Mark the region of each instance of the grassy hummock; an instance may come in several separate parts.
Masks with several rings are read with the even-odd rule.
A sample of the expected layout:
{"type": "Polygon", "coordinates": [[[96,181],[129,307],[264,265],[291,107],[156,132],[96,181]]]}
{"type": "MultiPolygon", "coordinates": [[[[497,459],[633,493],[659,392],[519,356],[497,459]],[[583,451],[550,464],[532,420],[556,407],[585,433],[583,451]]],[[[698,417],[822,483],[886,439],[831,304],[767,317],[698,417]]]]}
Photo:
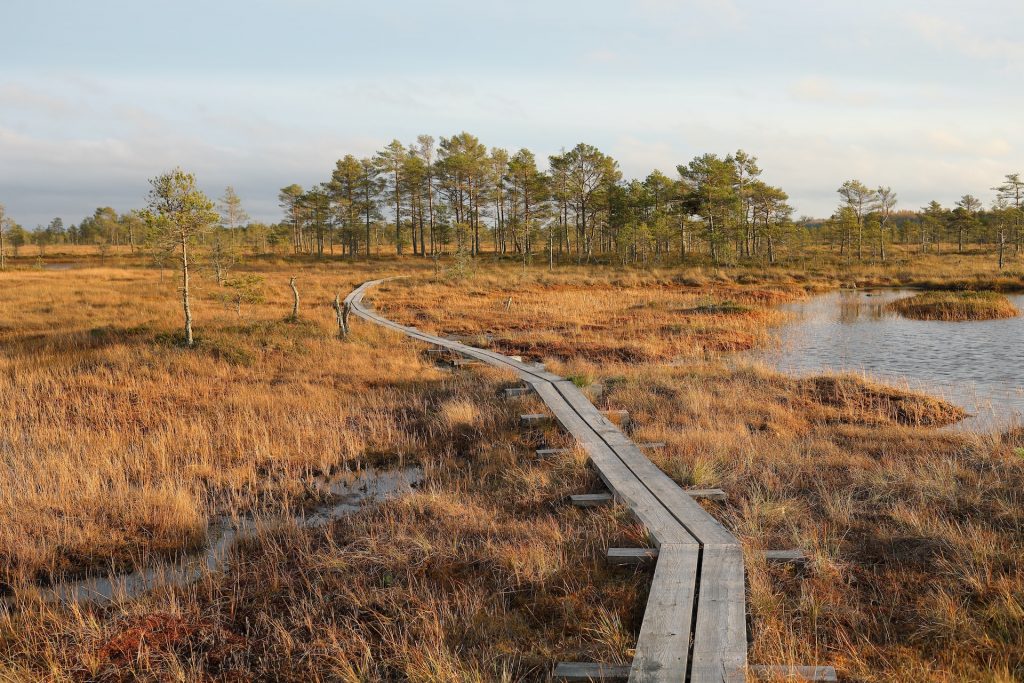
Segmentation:
{"type": "Polygon", "coordinates": [[[890,303],[889,308],[908,318],[922,320],[960,321],[997,319],[1015,317],[1019,312],[1003,294],[990,291],[937,291],[924,293],[890,303]]]}

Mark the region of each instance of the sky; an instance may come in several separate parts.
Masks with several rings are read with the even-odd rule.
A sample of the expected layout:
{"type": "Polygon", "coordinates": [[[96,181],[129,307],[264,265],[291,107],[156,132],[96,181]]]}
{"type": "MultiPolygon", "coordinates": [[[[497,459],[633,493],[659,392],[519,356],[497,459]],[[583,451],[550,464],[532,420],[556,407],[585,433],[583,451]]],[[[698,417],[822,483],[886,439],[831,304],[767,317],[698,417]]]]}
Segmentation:
{"type": "Polygon", "coordinates": [[[634,0],[475,2],[463,1],[189,0],[161,3],[133,0],[3,0],[0,51],[0,200],[11,217],[30,228],[59,216],[73,224],[101,205],[124,211],[143,206],[149,178],[177,166],[196,173],[202,188],[214,198],[233,185],[253,219],[277,221],[277,190],[293,182],[306,186],[327,179],[338,157],[369,155],[395,138],[408,143],[424,132],[439,138],[468,130],[490,147],[529,148],[542,158],[583,141],[617,158],[626,177],[643,177],[655,167],[675,177],[675,167],[707,151],[723,155],[741,148],[757,156],[766,181],[787,190],[798,215],[828,216],[837,204],[836,188],[848,178],[894,188],[903,208],[918,208],[934,198],[948,206],[968,192],[989,201],[1005,173],[1024,172],[1024,4],[1018,0],[859,0],[634,0]]]}

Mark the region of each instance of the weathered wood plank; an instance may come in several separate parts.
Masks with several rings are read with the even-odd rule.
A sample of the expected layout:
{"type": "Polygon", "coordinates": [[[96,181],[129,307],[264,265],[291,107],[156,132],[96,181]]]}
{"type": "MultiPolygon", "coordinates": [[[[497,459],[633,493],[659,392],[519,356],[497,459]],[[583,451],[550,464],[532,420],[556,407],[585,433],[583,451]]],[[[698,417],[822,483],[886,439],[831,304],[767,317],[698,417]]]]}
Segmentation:
{"type": "MultiPolygon", "coordinates": [[[[684,529],[672,528],[671,518],[660,504],[627,468],[623,468],[616,455],[597,435],[593,426],[585,420],[570,420],[567,414],[571,410],[565,410],[562,415],[555,415],[566,429],[575,435],[583,435],[581,442],[616,497],[629,506],[640,521],[647,526],[656,542],[696,543],[695,539],[684,529]]],[[[515,362],[494,352],[478,349],[409,330],[375,314],[357,307],[356,312],[382,325],[408,334],[425,342],[438,344],[480,359],[511,367],[519,371],[522,378],[533,385],[535,390],[545,387],[553,387],[553,382],[565,382],[562,378],[540,370],[535,366],[515,362]]],[[[363,284],[346,299],[356,302],[365,290],[375,282],[363,284]]],[[[546,392],[550,395],[543,400],[550,406],[559,403],[553,392],[546,392]]],[[[577,396],[583,397],[581,393],[576,389],[577,396]]],[[[596,409],[587,401],[594,413],[596,409]]],[[[608,422],[598,414],[602,421],[608,422]]]]}
{"type": "Polygon", "coordinates": [[[658,681],[685,681],[692,627],[693,603],[697,577],[699,551],[692,546],[662,545],[658,552],[654,577],[651,587],[630,673],[630,683],[646,683],[658,681]]]}
{"type": "Polygon", "coordinates": [[[455,352],[466,354],[484,361],[494,360],[496,364],[514,365],[519,371],[550,381],[557,381],[560,377],[521,363],[516,363],[497,353],[465,345],[459,342],[443,339],[422,333],[410,328],[404,327],[382,317],[360,301],[368,288],[380,283],[382,279],[364,283],[346,297],[346,302],[351,304],[355,313],[360,317],[427,343],[438,345],[455,352]]]}
{"type": "Polygon", "coordinates": [[[621,431],[607,420],[571,382],[562,380],[553,384],[557,392],[562,395],[580,417],[589,424],[596,425],[599,437],[655,496],[682,525],[701,542],[716,545],[739,544],[734,536],[730,533],[645,456],[621,431]]]}
{"type": "Polygon", "coordinates": [[[546,448],[542,449],[537,449],[535,452],[536,456],[541,459],[551,457],[553,456],[570,452],[570,449],[560,448],[546,448]]]}
{"type": "Polygon", "coordinates": [[[659,554],[659,549],[653,548],[614,548],[608,548],[606,558],[609,565],[616,566],[633,566],[645,564],[652,562],[658,558],[659,554]]]}
{"type": "Polygon", "coordinates": [[[684,492],[692,498],[699,499],[707,499],[717,501],[723,501],[727,500],[727,495],[722,489],[714,488],[708,489],[685,489],[684,492]]]}
{"type": "MultiPolygon", "coordinates": [[[[522,379],[527,380],[531,379],[551,382],[560,380],[563,378],[543,370],[543,363],[538,365],[521,361],[517,361],[509,357],[487,349],[482,349],[453,342],[443,342],[448,348],[463,354],[468,355],[490,364],[510,369],[518,373],[522,379]]],[[[437,338],[431,337],[421,340],[432,344],[437,338]]]]}
{"type": "Polygon", "coordinates": [[[577,507],[598,507],[611,505],[613,502],[613,496],[608,493],[593,493],[589,494],[578,494],[570,496],[570,502],[577,507]]]}
{"type": "Polygon", "coordinates": [[[744,570],[742,552],[740,546],[705,546],[702,551],[698,590],[697,615],[694,631],[691,674],[690,683],[743,683],[747,648],[746,634],[744,570]]]}
{"type": "MultiPolygon", "coordinates": [[[[460,344],[464,344],[471,341],[477,341],[482,340],[489,343],[493,342],[494,338],[492,334],[472,335],[454,335],[450,334],[442,338],[446,341],[460,344]]],[[[408,329],[415,330],[415,328],[406,328],[408,329]]]]}
{"type": "Polygon", "coordinates": [[[541,398],[552,410],[560,424],[577,438],[590,457],[605,483],[618,500],[629,507],[638,520],[646,526],[649,532],[658,544],[669,543],[696,544],[697,540],[676,522],[669,512],[593,430],[586,421],[560,398],[560,392],[549,382],[534,383],[535,390],[541,398]]]}
{"type": "Polygon", "coordinates": [[[781,666],[755,665],[749,667],[749,672],[753,678],[761,680],[792,681],[813,681],[838,683],[838,677],[835,669],[830,666],[781,666]]]}
{"type": "Polygon", "coordinates": [[[535,379],[550,382],[558,381],[564,378],[544,370],[543,363],[534,364],[522,361],[517,361],[496,352],[485,349],[462,345],[455,345],[460,352],[472,355],[480,360],[511,369],[519,373],[524,380],[535,379]]]}
{"type": "Polygon", "coordinates": [[[618,681],[627,681],[631,667],[622,665],[613,665],[594,663],[562,662],[557,664],[553,673],[553,679],[567,683],[581,683],[592,682],[596,683],[618,681]]]}
{"type": "Polygon", "coordinates": [[[529,394],[532,390],[527,387],[511,387],[503,389],[504,397],[509,398],[517,397],[529,394]]]}
{"type": "Polygon", "coordinates": [[[804,563],[809,559],[802,549],[791,549],[789,550],[769,550],[764,553],[765,560],[771,563],[792,563],[797,564],[804,563]]]}
{"type": "Polygon", "coordinates": [[[550,415],[541,413],[539,414],[524,414],[520,415],[520,426],[529,427],[543,426],[549,423],[552,419],[550,415]]]}

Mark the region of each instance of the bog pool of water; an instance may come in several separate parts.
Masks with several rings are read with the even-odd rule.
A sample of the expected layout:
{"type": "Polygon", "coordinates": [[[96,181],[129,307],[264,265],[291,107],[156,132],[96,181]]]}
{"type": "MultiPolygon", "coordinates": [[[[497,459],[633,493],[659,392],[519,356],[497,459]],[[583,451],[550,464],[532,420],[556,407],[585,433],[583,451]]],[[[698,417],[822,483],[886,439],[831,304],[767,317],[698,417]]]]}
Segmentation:
{"type": "MultiPolygon", "coordinates": [[[[890,383],[899,383],[940,396],[968,410],[973,416],[956,426],[961,429],[998,429],[1019,422],[1024,414],[1024,315],[1004,320],[957,322],[911,320],[887,310],[886,303],[917,293],[910,290],[888,289],[880,290],[841,290],[784,305],[794,319],[777,331],[778,343],[769,349],[752,355],[788,373],[803,375],[827,371],[857,371],[890,383]]],[[[1009,295],[1011,302],[1024,314],[1024,295],[1009,295]]]]}
{"type": "MultiPolygon", "coordinates": [[[[110,573],[62,582],[37,589],[43,600],[51,602],[99,601],[134,597],[160,585],[183,585],[195,581],[205,573],[220,568],[237,541],[255,534],[261,524],[272,524],[290,520],[220,517],[209,526],[204,546],[197,552],[184,553],[174,558],[140,563],[138,568],[130,568],[125,571],[114,568],[110,573]]],[[[423,479],[421,468],[414,467],[394,470],[365,469],[316,479],[315,484],[327,498],[328,502],[291,517],[290,521],[302,528],[320,527],[355,512],[365,505],[407,493],[423,479]]]]}

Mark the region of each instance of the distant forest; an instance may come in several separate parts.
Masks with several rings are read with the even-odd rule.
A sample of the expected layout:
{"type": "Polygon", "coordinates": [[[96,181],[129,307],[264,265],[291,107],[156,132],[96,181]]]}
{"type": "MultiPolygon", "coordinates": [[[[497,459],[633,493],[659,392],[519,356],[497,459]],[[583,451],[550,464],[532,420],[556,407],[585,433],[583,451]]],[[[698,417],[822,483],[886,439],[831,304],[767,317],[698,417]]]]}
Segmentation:
{"type": "MultiPolygon", "coordinates": [[[[741,150],[724,157],[708,153],[676,167],[675,178],[656,170],[642,179],[624,179],[615,159],[585,143],[550,157],[542,168],[531,150],[488,149],[477,137],[465,132],[438,141],[424,134],[409,146],[395,140],[370,158],[343,157],[324,181],[307,189],[295,184],[280,189],[281,222],[269,225],[250,221],[233,189],[228,187],[219,205],[220,231],[233,248],[253,254],[290,252],[317,255],[369,256],[391,253],[421,255],[496,253],[529,261],[646,263],[693,259],[722,263],[753,260],[770,263],[803,259],[811,249],[827,248],[851,260],[886,260],[892,244],[914,254],[989,249],[1002,268],[1005,256],[1021,249],[1024,238],[1024,179],[1013,173],[996,183],[997,199],[989,206],[967,193],[951,208],[934,201],[922,208],[900,208],[896,191],[850,179],[837,189],[837,208],[829,219],[795,218],[786,192],[763,181],[757,158],[741,150]]],[[[0,236],[15,256],[23,246],[67,243],[146,248],[146,222],[134,211],[121,214],[105,206],[75,225],[65,226],[60,218],[29,231],[0,213],[0,236]]]]}

